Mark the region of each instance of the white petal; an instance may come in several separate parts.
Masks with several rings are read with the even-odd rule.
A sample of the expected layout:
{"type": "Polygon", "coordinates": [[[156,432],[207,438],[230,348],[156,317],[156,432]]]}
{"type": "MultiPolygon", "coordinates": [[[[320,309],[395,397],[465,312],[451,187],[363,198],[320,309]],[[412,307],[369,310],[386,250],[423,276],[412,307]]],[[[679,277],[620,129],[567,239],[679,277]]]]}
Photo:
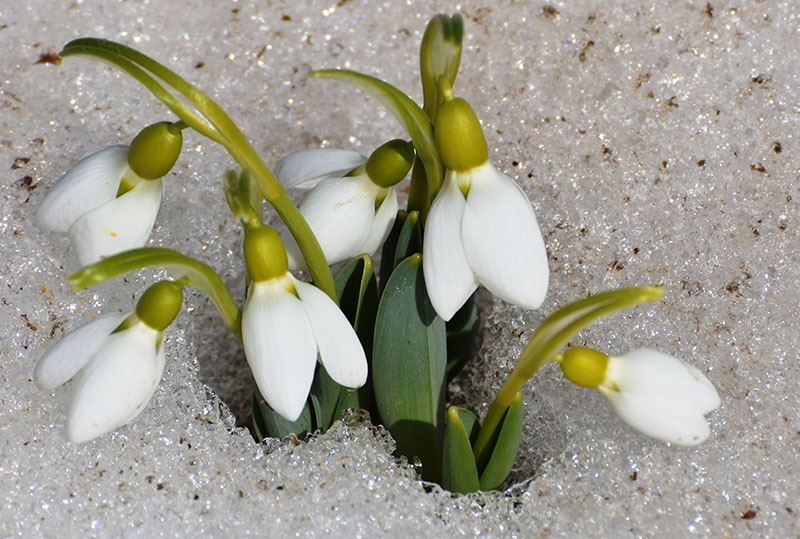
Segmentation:
{"type": "Polygon", "coordinates": [[[160,373],[158,377],[153,378],[151,387],[148,396],[142,401],[141,405],[134,410],[122,423],[123,425],[128,423],[138,416],[145,408],[155,392],[163,374],[165,363],[165,354],[163,340],[157,346],[155,370],[160,373]]]}
{"type": "Polygon", "coordinates": [[[648,395],[641,393],[615,392],[602,387],[599,390],[607,397],[612,406],[623,421],[645,434],[657,440],[688,446],[700,444],[708,438],[710,431],[706,420],[701,413],[676,399],[666,399],[660,395],[648,395]]]}
{"type": "Polygon", "coordinates": [[[397,195],[394,188],[390,188],[387,192],[385,198],[374,217],[369,235],[360,249],[361,253],[373,254],[382,246],[390,233],[397,215],[398,208],[397,195]]]}
{"type": "Polygon", "coordinates": [[[367,380],[367,362],[364,350],[354,330],[343,313],[326,294],[313,285],[295,280],[295,286],[309,319],[317,343],[320,361],[332,379],[341,385],[352,388],[361,387],[367,380]]]}
{"type": "Polygon", "coordinates": [[[613,384],[598,388],[609,400],[622,419],[647,435],[663,441],[684,445],[696,445],[707,439],[710,432],[704,414],[716,409],[720,403],[719,395],[709,380],[693,367],[669,355],[650,349],[642,348],[618,357],[611,357],[606,379],[613,384]],[[612,385],[618,390],[610,389],[612,385]]]}
{"type": "Polygon", "coordinates": [[[478,280],[495,295],[508,302],[530,309],[536,309],[542,305],[548,288],[549,273],[546,249],[534,212],[524,192],[507,176],[499,172],[488,162],[482,166],[472,170],[471,185],[465,206],[461,231],[467,260],[478,280]]]}
{"type": "Polygon", "coordinates": [[[67,335],[50,348],[40,359],[35,369],[34,380],[44,390],[51,391],[74,377],[84,366],[95,352],[100,348],[115,328],[126,318],[127,314],[112,314],[99,317],[81,326],[67,335]]]}
{"type": "MultiPolygon", "coordinates": [[[[330,178],[320,182],[305,198],[299,208],[317,238],[329,264],[334,264],[358,255],[370,234],[375,214],[375,200],[379,189],[365,176],[367,175],[343,178],[330,178]]],[[[293,241],[287,238],[287,251],[292,250],[292,258],[297,260],[297,249],[293,241]]],[[[303,269],[304,266],[293,266],[290,259],[290,269],[303,269]]]]}
{"type": "Polygon", "coordinates": [[[75,443],[86,441],[117,428],[133,418],[134,412],[141,411],[152,395],[154,388],[163,373],[163,362],[159,361],[157,351],[158,332],[139,322],[128,329],[111,335],[94,355],[80,374],[70,407],[67,425],[68,438],[75,443]]]}
{"type": "Polygon", "coordinates": [[[465,200],[454,180],[452,171],[448,171],[441,189],[431,207],[424,232],[423,255],[423,268],[427,292],[433,306],[439,316],[447,322],[467,300],[477,287],[478,283],[470,267],[463,249],[461,233],[461,224],[465,204],[465,200]]]}
{"type": "Polygon", "coordinates": [[[608,375],[618,387],[628,392],[643,393],[649,395],[657,395],[683,403],[702,415],[711,412],[720,406],[720,398],[712,383],[696,368],[670,355],[649,348],[641,348],[612,359],[608,375]]]}
{"type": "Polygon", "coordinates": [[[131,249],[141,247],[145,244],[150,234],[158,213],[163,195],[163,184],[160,180],[141,180],[135,188],[121,196],[86,214],[76,221],[69,231],[69,237],[81,265],[85,266],[98,261],[105,257],[131,249]]]}
{"type": "Polygon", "coordinates": [[[242,331],[245,354],[258,387],[268,404],[277,412],[289,421],[295,421],[302,412],[309,393],[316,365],[317,348],[312,329],[304,308],[300,300],[285,289],[283,280],[277,279],[270,281],[255,283],[250,287],[242,318],[242,331]]]}
{"type": "Polygon", "coordinates": [[[62,233],[66,233],[76,220],[82,215],[108,202],[116,196],[122,177],[128,169],[127,158],[128,146],[117,145],[100,148],[84,157],[55,184],[38,207],[36,214],[37,223],[41,228],[62,233]]]}
{"type": "Polygon", "coordinates": [[[282,158],[274,167],[273,172],[284,187],[312,188],[321,180],[333,177],[341,177],[366,162],[367,158],[355,151],[338,149],[309,149],[292,153],[282,158]]]}

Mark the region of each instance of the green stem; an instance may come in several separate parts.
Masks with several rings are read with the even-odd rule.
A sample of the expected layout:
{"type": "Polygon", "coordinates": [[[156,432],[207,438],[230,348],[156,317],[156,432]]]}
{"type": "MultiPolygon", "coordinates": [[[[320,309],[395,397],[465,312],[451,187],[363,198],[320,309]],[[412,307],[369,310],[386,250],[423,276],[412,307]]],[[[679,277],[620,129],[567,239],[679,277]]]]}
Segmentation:
{"type": "Polygon", "coordinates": [[[68,278],[74,288],[79,290],[114,278],[129,273],[153,266],[164,267],[173,274],[179,284],[189,284],[205,292],[217,309],[227,327],[241,340],[241,313],[238,306],[220,277],[211,267],[193,258],[171,249],[150,247],[123,252],[86,267],[68,278]]]}
{"type": "Polygon", "coordinates": [[[559,350],[576,334],[589,324],[605,316],[629,307],[660,299],[663,295],[663,287],[634,287],[600,293],[561,308],[543,322],[523,351],[515,367],[497,394],[487,414],[473,448],[479,471],[483,469],[491,454],[491,442],[507,408],[511,405],[516,395],[544,364],[553,359],[559,350]]]}
{"type": "MultiPolygon", "coordinates": [[[[325,69],[311,72],[310,77],[329,78],[345,82],[361,90],[381,102],[406,130],[413,143],[417,156],[424,167],[424,178],[427,183],[425,193],[429,201],[433,200],[443,181],[444,167],[437,151],[432,123],[424,111],[407,95],[395,87],[377,78],[349,70],[325,69]]],[[[414,209],[425,210],[424,206],[415,202],[414,209]]],[[[415,189],[415,198],[422,190],[415,189]]]]}
{"type": "Polygon", "coordinates": [[[337,300],[333,278],[322,250],[312,231],[281,185],[238,127],[223,109],[207,95],[164,66],[138,51],[114,42],[93,38],[83,38],[69,42],[59,54],[63,57],[82,54],[101,58],[118,66],[142,83],[173,111],[184,122],[202,134],[223,145],[242,168],[251,170],[263,195],[284,221],[301,249],[314,283],[335,301],[337,300]],[[194,111],[161,85],[156,78],[183,95],[193,107],[194,111]]]}

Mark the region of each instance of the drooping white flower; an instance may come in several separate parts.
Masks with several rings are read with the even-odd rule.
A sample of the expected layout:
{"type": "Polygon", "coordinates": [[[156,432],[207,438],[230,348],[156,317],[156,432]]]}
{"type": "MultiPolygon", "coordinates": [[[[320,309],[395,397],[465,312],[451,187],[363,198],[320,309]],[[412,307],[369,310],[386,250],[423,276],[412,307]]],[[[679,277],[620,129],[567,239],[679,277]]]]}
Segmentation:
{"type": "Polygon", "coordinates": [[[423,268],[428,295],[437,314],[448,321],[467,300],[480,284],[505,301],[531,309],[541,306],[548,288],[549,273],[546,249],[534,212],[526,195],[510,178],[496,169],[488,160],[488,152],[477,117],[465,101],[457,99],[444,103],[437,112],[436,137],[442,158],[448,168],[443,184],[430,209],[424,231],[423,268]]]}
{"type": "Polygon", "coordinates": [[[334,381],[346,387],[355,388],[362,386],[367,379],[367,365],[365,353],[352,327],[342,312],[328,296],[316,287],[298,280],[289,273],[283,246],[278,233],[266,226],[246,231],[245,242],[245,257],[249,274],[252,278],[242,316],[242,335],[245,354],[260,392],[271,407],[286,419],[292,421],[296,420],[302,412],[312,384],[317,360],[321,363],[334,381]]]}
{"type": "MultiPolygon", "coordinates": [[[[413,150],[407,142],[397,140],[382,145],[368,159],[359,153],[345,150],[315,149],[296,152],[283,158],[275,168],[276,175],[285,187],[302,187],[311,189],[298,208],[308,223],[317,239],[329,264],[340,262],[365,253],[372,255],[384,242],[390,231],[398,209],[397,195],[393,186],[405,177],[413,161],[413,150]]],[[[290,269],[305,269],[305,262],[294,239],[284,230],[281,235],[287,250],[290,269]]]]}
{"type": "Polygon", "coordinates": [[[641,348],[619,356],[608,356],[594,350],[578,347],[569,349],[561,362],[565,375],[574,382],[587,387],[594,387],[605,396],[621,419],[644,434],[661,441],[690,446],[700,444],[709,437],[710,431],[705,415],[719,407],[720,397],[711,382],[696,368],[672,356],[647,348],[641,348]]]}
{"type": "Polygon", "coordinates": [[[34,376],[36,383],[48,392],[78,375],[77,383],[68,412],[67,427],[68,438],[75,443],[87,441],[128,423],[138,415],[152,396],[162,375],[164,364],[163,344],[159,341],[159,332],[139,322],[126,329],[112,333],[127,315],[110,315],[95,319],[68,335],[49,350],[38,362],[34,376]]]}
{"type": "Polygon", "coordinates": [[[85,156],[55,184],[38,208],[36,214],[37,223],[44,229],[68,234],[80,264],[85,266],[108,256],[144,245],[154,225],[163,197],[162,177],[172,168],[180,152],[182,141],[181,131],[172,129],[169,123],[163,122],[149,126],[140,132],[130,145],[118,145],[102,147],[85,156]]]}
{"type": "Polygon", "coordinates": [[[180,290],[174,283],[163,281],[148,289],[142,297],[135,313],[108,315],[100,317],[82,326],[65,337],[48,350],[39,361],[34,372],[34,381],[45,390],[50,391],[74,378],[76,383],[67,417],[67,437],[74,443],[87,441],[113,430],[129,422],[141,413],[155,391],[163,372],[165,361],[163,342],[163,329],[173,320],[179,309],[182,298],[180,290]]]}

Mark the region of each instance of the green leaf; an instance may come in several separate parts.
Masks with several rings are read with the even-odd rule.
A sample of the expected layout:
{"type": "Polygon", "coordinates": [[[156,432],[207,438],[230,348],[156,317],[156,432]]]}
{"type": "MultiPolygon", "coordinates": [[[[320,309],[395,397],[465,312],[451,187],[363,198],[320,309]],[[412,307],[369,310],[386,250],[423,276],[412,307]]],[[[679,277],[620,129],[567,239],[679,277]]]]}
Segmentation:
{"type": "Polygon", "coordinates": [[[449,82],[450,86],[454,85],[459,67],[462,49],[463,29],[463,20],[460,14],[456,14],[451,17],[443,14],[439,14],[432,18],[426,28],[422,41],[420,52],[420,65],[424,99],[424,110],[430,119],[434,118],[437,106],[442,100],[437,82],[443,75],[449,82]]]}
{"type": "Polygon", "coordinates": [[[69,280],[75,289],[79,290],[114,278],[129,273],[149,267],[165,267],[174,277],[187,279],[189,284],[203,291],[213,303],[222,317],[226,326],[241,340],[241,312],[219,275],[209,266],[193,258],[171,249],[151,247],[147,247],[123,252],[86,267],[69,277],[69,280]]]}
{"type": "Polygon", "coordinates": [[[463,368],[472,356],[480,330],[480,312],[473,295],[456,313],[451,320],[446,323],[448,360],[447,369],[447,382],[451,381],[463,368]]]}
{"type": "Polygon", "coordinates": [[[428,193],[437,193],[442,182],[444,171],[443,165],[438,155],[431,121],[422,109],[404,93],[393,86],[379,79],[353,71],[347,70],[326,69],[312,72],[311,77],[331,78],[348,83],[380,101],[395,117],[404,127],[412,140],[417,155],[423,164],[428,184],[428,193]]]}
{"type": "Polygon", "coordinates": [[[518,393],[506,411],[497,438],[490,443],[492,450],[487,464],[480,475],[480,490],[491,490],[499,488],[506,480],[514,464],[521,441],[524,411],[522,395],[518,393]]]}
{"type": "Polygon", "coordinates": [[[479,490],[480,482],[471,444],[479,429],[480,425],[475,415],[463,408],[452,406],[447,413],[443,445],[442,464],[442,486],[450,491],[458,493],[467,493],[479,490]]]}
{"type": "Polygon", "coordinates": [[[395,269],[386,285],[377,313],[372,372],[377,409],[382,420],[396,441],[398,452],[410,458],[419,457],[423,464],[423,478],[432,481],[439,481],[439,452],[443,431],[445,370],[446,366],[446,339],[444,322],[436,314],[427,295],[422,270],[422,255],[415,254],[402,261],[395,269]]]}
{"type": "MultiPolygon", "coordinates": [[[[369,365],[371,358],[376,314],[378,303],[378,290],[372,259],[366,254],[350,261],[340,272],[335,279],[336,288],[342,311],[353,326],[365,350],[369,365]]],[[[370,409],[373,399],[371,377],[364,386],[355,391],[344,388],[331,379],[322,365],[318,365],[311,394],[316,398],[315,409],[317,427],[325,431],[348,409],[370,409]]]]}
{"type": "Polygon", "coordinates": [[[253,385],[254,389],[252,404],[252,411],[255,430],[259,441],[267,437],[282,439],[287,436],[293,435],[300,439],[305,438],[314,428],[312,421],[311,407],[308,400],[299,418],[293,422],[287,420],[275,411],[266,403],[254,381],[253,385]]]}
{"type": "Polygon", "coordinates": [[[402,229],[408,214],[403,210],[398,210],[393,226],[383,245],[381,253],[380,280],[382,290],[395,266],[395,253],[397,246],[399,235],[402,229]]]}
{"type": "Polygon", "coordinates": [[[381,282],[385,285],[397,264],[414,254],[422,252],[422,232],[418,212],[414,211],[408,213],[401,210],[399,211],[392,230],[383,247],[381,259],[381,282]]]}

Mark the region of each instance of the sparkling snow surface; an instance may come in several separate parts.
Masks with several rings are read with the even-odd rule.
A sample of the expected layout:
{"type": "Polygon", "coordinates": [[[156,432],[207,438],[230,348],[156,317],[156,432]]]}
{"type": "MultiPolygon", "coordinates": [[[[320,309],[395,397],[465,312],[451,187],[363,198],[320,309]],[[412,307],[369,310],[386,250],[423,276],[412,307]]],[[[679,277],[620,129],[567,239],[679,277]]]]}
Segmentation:
{"type": "MultiPolygon", "coordinates": [[[[800,325],[797,321],[800,275],[800,66],[798,2],[652,2],[659,7],[641,7],[640,2],[464,2],[336,0],[316,2],[25,0],[0,7],[0,159],[2,202],[0,430],[0,537],[239,536],[445,537],[467,535],[546,537],[797,536],[800,532],[800,325]],[[379,76],[420,99],[417,67],[420,36],[432,14],[460,10],[465,16],[465,47],[455,93],[469,100],[484,124],[493,163],[517,180],[532,200],[550,254],[551,286],[543,309],[530,313],[487,297],[484,338],[478,359],[451,387],[454,401],[482,413],[540,320],[559,306],[594,292],[622,286],[664,284],[664,301],[615,316],[588,329],[572,342],[619,354],[644,345],[683,358],[706,374],[720,392],[723,406],[709,416],[713,436],[698,448],[673,447],[646,439],[619,421],[600,395],[571,385],[549,366],[525,389],[526,419],[522,449],[507,491],[456,497],[416,481],[414,468],[390,455],[394,443],[384,430],[356,418],[300,445],[276,440],[259,447],[244,428],[251,380],[239,346],[202,292],[192,291],[166,337],[167,369],[155,396],[139,418],[116,432],[78,446],[66,442],[64,429],[71,384],[48,396],[31,381],[36,360],[57,339],[101,312],[127,312],[146,285],[164,273],[147,271],[76,293],[65,282],[77,265],[66,238],[37,229],[32,213],[53,184],[80,156],[100,145],[126,143],[146,124],[175,117],[135,81],[109,65],[76,56],[56,66],[46,60],[70,39],[94,35],[131,45],[174,69],[222,104],[269,163],[302,147],[341,147],[366,152],[403,131],[376,101],[337,82],[308,78],[310,69],[342,66],[379,76]]],[[[241,233],[226,209],[220,179],[233,162],[219,146],[187,131],[184,153],[165,181],[166,195],[150,244],[178,249],[214,265],[241,301],[243,294],[241,233]]]]}

